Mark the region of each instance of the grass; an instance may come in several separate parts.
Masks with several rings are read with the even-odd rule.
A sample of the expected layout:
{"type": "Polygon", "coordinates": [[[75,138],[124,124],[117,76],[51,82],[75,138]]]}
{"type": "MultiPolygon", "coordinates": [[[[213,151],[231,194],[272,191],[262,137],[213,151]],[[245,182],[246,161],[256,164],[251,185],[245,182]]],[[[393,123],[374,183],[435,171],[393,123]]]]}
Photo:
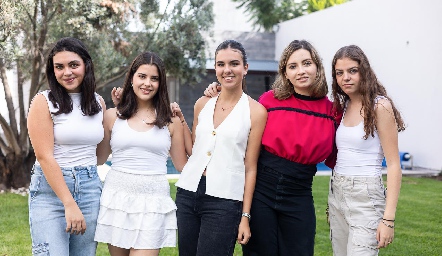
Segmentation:
{"type": "MultiPolygon", "coordinates": [[[[428,256],[439,255],[442,250],[442,182],[427,178],[404,177],[396,217],[395,240],[389,247],[380,251],[380,255],[424,255],[428,256]]],[[[16,194],[0,194],[0,256],[14,256],[31,255],[31,242],[29,232],[27,198],[16,194]]],[[[329,177],[323,176],[316,176],[313,188],[315,201],[317,222],[317,230],[315,248],[315,256],[332,255],[331,246],[329,239],[329,230],[325,215],[329,177]]],[[[160,251],[161,256],[178,255],[177,248],[165,248],[160,251]]],[[[106,244],[99,244],[97,251],[97,256],[105,256],[109,255],[106,244]]],[[[171,181],[171,194],[175,197],[176,190],[174,185],[175,181],[171,181]]],[[[241,248],[237,244],[234,255],[241,255],[241,248]]]]}

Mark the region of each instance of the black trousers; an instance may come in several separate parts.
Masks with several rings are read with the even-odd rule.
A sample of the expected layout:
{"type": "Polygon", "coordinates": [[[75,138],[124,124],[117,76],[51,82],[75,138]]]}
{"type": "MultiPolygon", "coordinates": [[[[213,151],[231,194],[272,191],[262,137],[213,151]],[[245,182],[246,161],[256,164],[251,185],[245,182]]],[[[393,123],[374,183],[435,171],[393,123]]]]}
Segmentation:
{"type": "Polygon", "coordinates": [[[233,255],[236,240],[238,233],[238,229],[241,218],[242,208],[242,202],[234,200],[219,198],[211,196],[205,194],[206,188],[206,177],[202,175],[197,191],[193,192],[178,188],[176,197],[178,233],[179,256],[226,256],[233,255]]]}
{"type": "Polygon", "coordinates": [[[294,178],[280,173],[262,165],[258,165],[257,180],[251,210],[251,238],[247,245],[243,246],[243,255],[248,256],[310,256],[314,254],[314,242],[316,226],[316,219],[312,193],[312,179],[306,180],[294,178]]]}

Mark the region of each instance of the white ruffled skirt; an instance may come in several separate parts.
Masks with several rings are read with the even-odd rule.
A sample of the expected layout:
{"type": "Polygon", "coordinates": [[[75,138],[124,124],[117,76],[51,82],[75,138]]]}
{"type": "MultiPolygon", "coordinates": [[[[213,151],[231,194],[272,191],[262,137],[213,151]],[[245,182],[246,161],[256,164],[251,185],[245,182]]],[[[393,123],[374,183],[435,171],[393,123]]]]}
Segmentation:
{"type": "Polygon", "coordinates": [[[176,247],[176,232],[177,228],[176,211],[176,207],[175,203],[170,196],[170,187],[167,179],[165,175],[140,175],[121,172],[111,169],[106,177],[100,201],[100,208],[95,236],[95,241],[99,242],[108,243],[117,247],[129,249],[159,249],[165,247],[176,247]]]}

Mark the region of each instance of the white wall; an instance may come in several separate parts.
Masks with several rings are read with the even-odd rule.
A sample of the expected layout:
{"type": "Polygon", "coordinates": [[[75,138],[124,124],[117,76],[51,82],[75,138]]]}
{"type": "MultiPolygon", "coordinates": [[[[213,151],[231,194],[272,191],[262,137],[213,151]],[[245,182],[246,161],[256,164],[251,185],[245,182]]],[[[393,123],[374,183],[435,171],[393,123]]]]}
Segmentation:
{"type": "Polygon", "coordinates": [[[319,52],[322,57],[328,80],[331,81],[331,62],[334,54],[340,47],[351,44],[355,44],[361,47],[367,55],[374,70],[401,112],[408,128],[399,135],[399,151],[409,151],[414,157],[414,164],[421,167],[442,170],[442,99],[442,22],[442,1],[426,0],[415,1],[409,0],[353,0],[353,1],[318,12],[288,21],[279,24],[279,29],[276,34],[276,42],[275,57],[279,58],[284,48],[294,39],[305,39],[311,42],[319,52]]]}
{"type": "Polygon", "coordinates": [[[213,29],[216,31],[237,31],[246,32],[253,31],[252,23],[248,21],[250,17],[245,13],[244,8],[237,9],[236,7],[240,4],[233,2],[230,0],[212,0],[213,4],[214,4],[213,8],[214,16],[214,25],[213,29]]]}

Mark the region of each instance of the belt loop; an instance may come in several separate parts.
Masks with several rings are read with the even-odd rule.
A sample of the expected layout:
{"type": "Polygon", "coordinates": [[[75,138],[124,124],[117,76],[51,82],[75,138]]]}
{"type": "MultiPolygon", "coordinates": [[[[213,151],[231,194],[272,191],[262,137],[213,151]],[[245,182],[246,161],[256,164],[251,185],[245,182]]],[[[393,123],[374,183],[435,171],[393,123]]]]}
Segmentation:
{"type": "Polygon", "coordinates": [[[93,167],[95,166],[87,166],[87,170],[88,172],[89,178],[93,178],[95,176],[96,172],[96,168],[93,167]]]}

